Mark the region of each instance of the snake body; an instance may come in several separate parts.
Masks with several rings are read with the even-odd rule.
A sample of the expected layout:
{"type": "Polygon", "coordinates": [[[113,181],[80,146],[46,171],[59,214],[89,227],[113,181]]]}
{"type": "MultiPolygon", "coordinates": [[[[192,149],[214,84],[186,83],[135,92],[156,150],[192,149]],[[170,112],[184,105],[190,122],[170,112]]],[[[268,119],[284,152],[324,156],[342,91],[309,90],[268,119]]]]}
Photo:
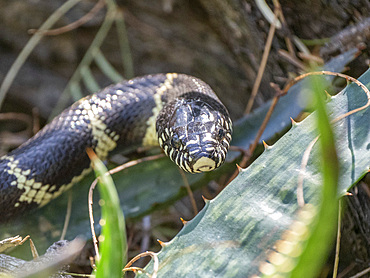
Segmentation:
{"type": "Polygon", "coordinates": [[[83,177],[90,170],[90,161],[86,153],[86,148],[92,148],[103,161],[111,152],[132,149],[142,146],[156,146],[160,145],[169,158],[185,171],[193,173],[209,171],[218,167],[224,162],[231,138],[232,124],[226,109],[209,86],[197,78],[183,74],[172,73],[151,75],[136,78],[107,87],[97,93],[86,97],[78,101],[64,111],[35,135],[19,147],[0,159],[0,222],[6,221],[32,208],[42,206],[60,195],[83,177]]]}

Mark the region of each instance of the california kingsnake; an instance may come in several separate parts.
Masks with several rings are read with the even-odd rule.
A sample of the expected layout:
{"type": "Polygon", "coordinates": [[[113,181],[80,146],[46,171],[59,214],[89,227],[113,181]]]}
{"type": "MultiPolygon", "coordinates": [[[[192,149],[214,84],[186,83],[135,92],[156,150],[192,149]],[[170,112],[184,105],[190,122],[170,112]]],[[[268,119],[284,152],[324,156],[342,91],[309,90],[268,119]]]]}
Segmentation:
{"type": "Polygon", "coordinates": [[[101,159],[106,159],[111,152],[132,149],[142,146],[161,146],[167,156],[185,171],[195,173],[213,170],[224,162],[231,138],[232,124],[228,112],[209,86],[197,78],[183,74],[170,73],[143,76],[107,87],[97,93],[81,99],[68,108],[25,143],[0,159],[0,222],[5,221],[26,210],[44,205],[61,194],[82,178],[90,170],[90,161],[86,153],[86,148],[92,148],[101,159]]]}

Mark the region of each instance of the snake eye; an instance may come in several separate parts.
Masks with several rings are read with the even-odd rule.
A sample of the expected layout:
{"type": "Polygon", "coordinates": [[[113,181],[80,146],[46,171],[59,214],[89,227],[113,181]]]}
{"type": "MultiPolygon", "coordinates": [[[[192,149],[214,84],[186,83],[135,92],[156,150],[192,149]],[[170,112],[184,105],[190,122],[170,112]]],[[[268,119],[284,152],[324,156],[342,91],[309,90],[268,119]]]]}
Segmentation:
{"type": "Polygon", "coordinates": [[[181,142],[178,135],[176,134],[174,134],[171,140],[171,143],[172,147],[176,148],[176,149],[180,148],[181,144],[181,142]]]}
{"type": "Polygon", "coordinates": [[[218,137],[219,139],[223,139],[225,136],[225,130],[223,129],[219,129],[218,133],[218,137]]]}

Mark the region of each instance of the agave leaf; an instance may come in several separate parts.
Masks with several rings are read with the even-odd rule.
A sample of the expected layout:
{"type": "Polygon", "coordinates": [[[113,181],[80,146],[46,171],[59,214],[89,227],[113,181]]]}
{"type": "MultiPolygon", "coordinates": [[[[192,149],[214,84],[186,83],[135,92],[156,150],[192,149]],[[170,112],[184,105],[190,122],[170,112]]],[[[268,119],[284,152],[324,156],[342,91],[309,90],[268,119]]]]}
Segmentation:
{"type": "MultiPolygon", "coordinates": [[[[158,277],[246,277],[260,274],[260,266],[265,262],[268,251],[272,249],[275,243],[292,223],[298,210],[297,199],[297,181],[303,154],[308,145],[318,134],[315,121],[316,113],[314,113],[295,126],[270,148],[269,148],[249,167],[241,172],[216,198],[208,202],[200,213],[192,220],[188,222],[175,238],[165,245],[158,255],[159,261],[158,277]]],[[[339,164],[338,199],[369,170],[370,150],[370,108],[349,116],[333,125],[339,164]]],[[[303,186],[304,198],[307,203],[317,206],[320,202],[322,179],[320,164],[319,145],[315,144],[306,168],[303,174],[305,178],[303,186]]],[[[351,84],[336,96],[331,98],[327,105],[329,117],[333,119],[355,108],[363,106],[367,101],[365,94],[357,85],[351,84]]],[[[359,79],[370,88],[370,69],[359,79]]],[[[150,272],[153,266],[149,265],[146,270],[150,272]]]]}
{"type": "MultiPolygon", "coordinates": [[[[140,217],[159,207],[167,206],[187,194],[185,188],[181,186],[182,180],[177,167],[167,157],[159,160],[137,165],[113,176],[120,199],[121,206],[126,218],[140,217]]],[[[30,234],[41,252],[53,243],[59,239],[64,221],[68,193],[63,195],[41,209],[34,211],[25,218],[0,227],[0,239],[19,234],[24,235],[30,234]],[[40,232],[40,225],[49,227],[46,231],[40,232]]],[[[281,98],[261,140],[267,140],[286,129],[291,122],[289,117],[295,117],[307,107],[299,101],[301,95],[309,94],[309,90],[300,93],[303,84],[298,84],[290,90],[287,96],[281,98]]],[[[94,178],[93,173],[72,188],[73,199],[72,214],[66,238],[71,240],[78,235],[90,236],[87,201],[88,189],[94,178]]],[[[268,103],[248,116],[236,122],[232,144],[247,148],[254,138],[270,104],[268,103]]],[[[205,185],[209,180],[216,179],[225,173],[229,173],[235,169],[235,162],[233,161],[237,154],[229,152],[228,163],[217,170],[207,174],[187,175],[192,188],[195,189],[205,185]]],[[[335,58],[326,65],[325,69],[335,71],[341,71],[347,63],[355,58],[357,50],[352,50],[335,58]]],[[[27,247],[23,246],[15,249],[13,255],[26,259],[32,259],[27,247]]],[[[93,201],[98,203],[98,198],[93,201]]],[[[100,213],[98,208],[95,213],[100,213]]]]}
{"type": "MultiPolygon", "coordinates": [[[[282,131],[288,128],[291,124],[290,118],[296,118],[301,113],[312,108],[311,102],[309,100],[312,93],[308,79],[305,79],[301,82],[296,84],[290,89],[288,94],[280,98],[278,103],[275,108],[260,141],[264,140],[266,141],[272,138],[277,134],[281,134],[282,131]]],[[[236,127],[233,136],[232,144],[245,148],[248,148],[253,141],[258,130],[261,125],[270,106],[271,101],[270,101],[253,111],[251,114],[247,115],[240,119],[235,123],[236,127]]],[[[358,51],[357,49],[353,49],[336,57],[324,65],[324,69],[329,71],[340,72],[342,71],[347,63],[357,55],[358,51]]],[[[326,76],[321,78],[323,78],[329,81],[333,80],[334,76],[326,76]]]]}
{"type": "MultiPolygon", "coordinates": [[[[320,149],[320,168],[322,175],[321,201],[316,212],[315,207],[307,220],[300,221],[299,224],[304,223],[306,227],[302,229],[304,237],[297,240],[293,240],[295,243],[295,256],[287,255],[288,259],[292,266],[295,264],[294,270],[290,271],[278,266],[274,268],[285,276],[294,278],[313,277],[317,277],[327,259],[327,256],[331,249],[335,236],[339,206],[337,191],[339,171],[339,166],[334,137],[324,100],[325,96],[323,92],[322,80],[317,75],[312,79],[311,87],[314,91],[316,107],[316,123],[320,136],[318,142],[320,149]]],[[[291,241],[293,236],[287,236],[291,241]]],[[[303,208],[311,207],[307,205],[303,208]]],[[[300,231],[300,227],[295,229],[300,231]]]]}

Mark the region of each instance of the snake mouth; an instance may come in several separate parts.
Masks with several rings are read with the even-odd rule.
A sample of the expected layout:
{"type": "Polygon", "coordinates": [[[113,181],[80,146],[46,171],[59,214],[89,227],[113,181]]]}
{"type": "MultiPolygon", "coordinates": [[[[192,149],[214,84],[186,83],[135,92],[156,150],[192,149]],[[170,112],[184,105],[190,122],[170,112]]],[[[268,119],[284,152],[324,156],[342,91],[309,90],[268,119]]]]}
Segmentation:
{"type": "Polygon", "coordinates": [[[216,167],[216,162],[212,159],[206,156],[202,156],[199,158],[194,160],[194,164],[193,162],[192,165],[193,172],[198,172],[196,173],[211,171],[215,169],[216,167]]]}

